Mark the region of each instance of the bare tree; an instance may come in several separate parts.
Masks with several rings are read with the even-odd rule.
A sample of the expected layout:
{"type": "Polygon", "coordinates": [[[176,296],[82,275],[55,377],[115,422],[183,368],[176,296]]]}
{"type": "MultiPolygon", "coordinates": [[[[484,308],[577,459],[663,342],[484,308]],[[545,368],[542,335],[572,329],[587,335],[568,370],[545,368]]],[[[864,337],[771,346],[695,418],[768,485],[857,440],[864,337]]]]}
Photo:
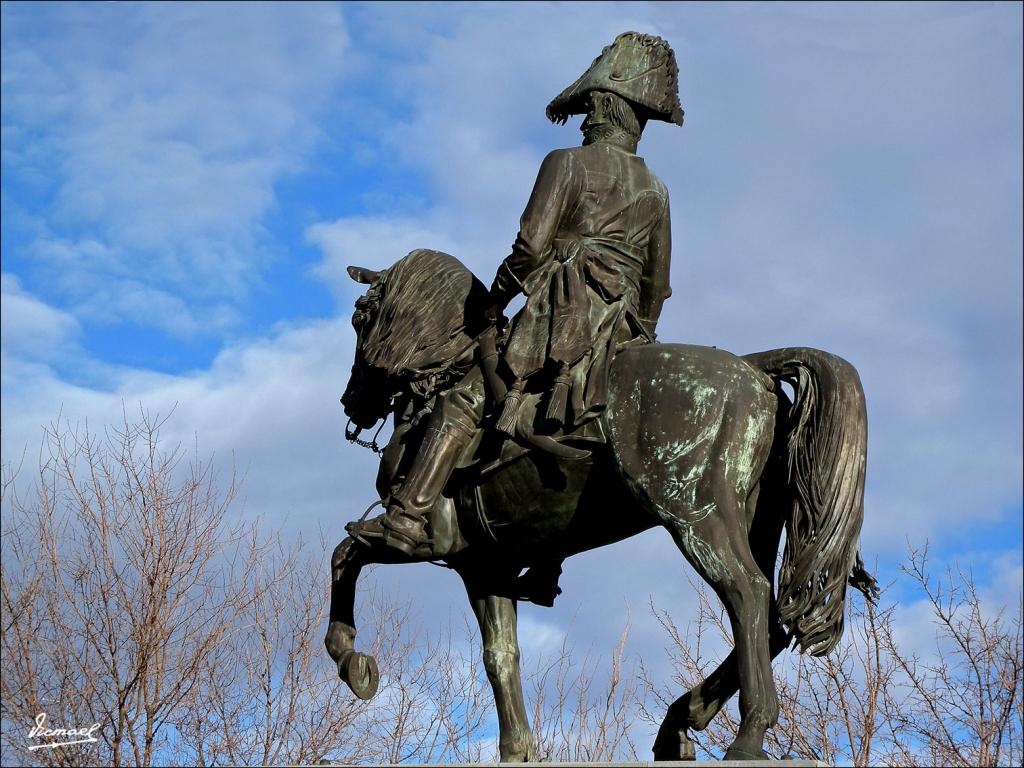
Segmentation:
{"type": "Polygon", "coordinates": [[[483,696],[486,679],[482,674],[479,653],[457,648],[451,628],[432,636],[415,632],[408,605],[400,606],[377,591],[361,600],[371,609],[364,630],[376,637],[368,650],[378,659],[383,677],[381,690],[371,703],[356,699],[340,681],[319,640],[326,622],[327,605],[321,590],[310,586],[322,583],[328,554],[323,546],[308,556],[299,548],[278,548],[269,556],[264,552],[264,566],[257,575],[252,598],[236,618],[230,638],[217,657],[211,657],[193,707],[183,712],[178,727],[183,743],[176,762],[201,765],[314,764],[322,760],[350,763],[399,762],[408,759],[478,759],[477,732],[483,728],[489,700],[483,696]]]}
{"type": "Polygon", "coordinates": [[[397,621],[383,626],[376,636],[388,648],[391,656],[405,662],[386,671],[386,680],[375,700],[375,717],[366,726],[376,744],[371,757],[374,762],[423,762],[476,761],[489,756],[493,745],[490,735],[496,732],[493,701],[482,660],[482,646],[475,629],[465,619],[455,627],[450,623],[435,634],[424,631],[418,622],[411,621],[406,609],[396,616],[397,621]]]}
{"type": "Polygon", "coordinates": [[[379,762],[413,759],[478,759],[488,747],[487,732],[492,706],[475,637],[451,629],[429,635],[412,626],[409,609],[379,594],[364,596],[362,624],[382,669],[382,689],[372,703],[355,699],[341,683],[321,644],[327,606],[325,547],[283,546],[278,536],[262,539],[256,521],[231,525],[235,482],[221,485],[209,465],[160,446],[162,421],[143,415],[141,421],[106,430],[102,438],[58,422],[48,428],[33,493],[19,496],[11,467],[3,469],[3,553],[0,561],[3,763],[44,765],[290,764],[320,761],[379,762]],[[33,750],[27,732],[42,712],[47,728],[98,726],[96,742],[33,750]]]}
{"type": "Polygon", "coordinates": [[[903,571],[927,598],[937,630],[937,650],[929,660],[901,653],[888,625],[882,643],[903,674],[900,683],[902,696],[889,715],[900,737],[898,759],[905,764],[962,766],[1019,765],[1024,761],[1024,692],[1021,685],[1024,672],[1021,594],[1009,605],[990,612],[978,593],[972,572],[952,565],[937,579],[930,576],[927,566],[928,553],[926,548],[912,551],[903,571]]]}
{"type": "MultiPolygon", "coordinates": [[[[259,563],[246,586],[247,594],[240,602],[223,641],[205,660],[190,707],[180,709],[175,724],[179,737],[174,753],[179,764],[214,765],[268,765],[284,763],[316,763],[339,744],[339,734],[349,734],[348,728],[367,712],[368,704],[341,694],[315,640],[324,620],[324,599],[315,586],[321,575],[315,559],[300,547],[286,548],[279,544],[270,549],[251,539],[245,558],[259,563]]],[[[346,742],[356,754],[364,746],[358,731],[352,730],[346,742]]]]}
{"type": "Polygon", "coordinates": [[[532,719],[539,759],[564,762],[583,761],[605,761],[617,759],[636,759],[636,748],[630,737],[630,728],[635,720],[639,691],[639,682],[633,670],[624,668],[629,628],[627,624],[611,654],[609,670],[605,673],[589,651],[579,659],[575,648],[566,637],[554,656],[540,659],[526,681],[534,702],[532,719]]]}
{"type": "Polygon", "coordinates": [[[226,511],[235,493],[233,482],[219,488],[208,464],[184,461],[181,451],[162,452],[158,446],[161,422],[143,417],[141,423],[108,430],[104,439],[56,425],[47,430],[34,496],[25,502],[15,492],[12,474],[4,472],[5,508],[2,567],[2,715],[4,725],[32,722],[39,713],[70,728],[97,723],[101,746],[38,750],[30,757],[45,764],[153,764],[155,754],[166,744],[174,715],[195,694],[199,674],[221,642],[237,605],[244,600],[251,563],[229,557],[246,532],[226,526],[226,511]]]}

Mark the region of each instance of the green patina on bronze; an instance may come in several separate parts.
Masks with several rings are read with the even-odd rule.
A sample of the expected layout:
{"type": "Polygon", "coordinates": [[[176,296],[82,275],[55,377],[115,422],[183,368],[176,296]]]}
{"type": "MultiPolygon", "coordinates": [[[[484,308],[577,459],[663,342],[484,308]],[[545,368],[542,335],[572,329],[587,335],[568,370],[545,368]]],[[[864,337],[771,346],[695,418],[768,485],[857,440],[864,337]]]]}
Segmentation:
{"type": "Polygon", "coordinates": [[[563,558],[663,526],[698,573],[713,587],[729,611],[736,648],[716,671],[670,706],[653,747],[656,759],[694,758],[690,730],[701,730],[737,690],[740,694],[740,728],[725,758],[762,758],[765,733],[778,716],[770,660],[791,643],[816,656],[830,651],[841,637],[847,581],[870,596],[875,586],[856,553],[862,519],[867,417],[860,382],[854,367],[832,354],[808,348],[781,349],[740,357],[712,347],[656,343],[655,328],[669,294],[670,223],[668,191],[635,150],[649,119],[682,125],[676,58],[664,39],[628,32],[609,45],[582,76],[548,105],[548,117],[558,122],[585,112],[583,146],[553,151],[544,159],[511,253],[500,265],[488,291],[456,257],[419,248],[381,272],[352,266],[350,276],[369,287],[352,316],[357,335],[356,357],[342,402],[351,422],[348,437],[381,452],[376,488],[386,514],[353,522],[332,557],[332,600],[326,646],[343,680],[363,699],[375,695],[380,675],[373,658],[355,650],[354,598],[357,579],[365,564],[442,561],[461,575],[481,629],[484,663],[497,703],[502,761],[528,761],[536,754],[521,688],[515,602],[554,603],[563,558]],[[396,428],[384,449],[357,436],[390,414],[396,428]],[[508,323],[502,310],[516,294],[525,294],[524,308],[508,323]],[[784,529],[786,541],[779,573],[775,564],[784,529]]]}

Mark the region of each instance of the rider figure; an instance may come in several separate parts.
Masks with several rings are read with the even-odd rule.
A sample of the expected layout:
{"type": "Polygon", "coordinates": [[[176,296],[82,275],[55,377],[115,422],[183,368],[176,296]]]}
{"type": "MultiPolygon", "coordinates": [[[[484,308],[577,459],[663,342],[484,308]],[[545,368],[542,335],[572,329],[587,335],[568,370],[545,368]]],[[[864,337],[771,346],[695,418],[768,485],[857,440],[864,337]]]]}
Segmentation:
{"type": "Polygon", "coordinates": [[[490,292],[501,309],[520,291],[527,295],[525,306],[512,322],[503,358],[515,377],[497,428],[513,435],[522,392],[533,377],[554,378],[546,414],[549,427],[576,427],[603,409],[606,399],[607,370],[618,344],[637,339],[651,342],[664,299],[669,297],[670,221],[667,189],[634,152],[649,117],[682,124],[677,91],[677,68],[670,47],[660,38],[630,32],[619,36],[578,80],[549,104],[546,111],[550,120],[563,123],[571,114],[585,113],[583,146],[554,151],[544,159],[511,254],[499,268],[490,292]]]}
{"type": "MultiPolygon", "coordinates": [[[[548,425],[571,431],[605,407],[608,366],[618,346],[635,340],[652,341],[663,302],[669,295],[670,225],[667,189],[634,152],[648,118],[682,125],[683,115],[678,98],[677,67],[672,49],[662,38],[630,32],[618,36],[582,76],[547,106],[547,118],[564,124],[569,115],[585,113],[583,146],[551,152],[543,161],[511,254],[501,264],[490,290],[491,314],[496,318],[518,292],[526,293],[526,304],[512,321],[505,338],[503,358],[514,377],[496,426],[513,435],[524,390],[546,391],[548,425]]],[[[358,538],[380,537],[389,545],[410,555],[427,551],[426,517],[483,419],[484,398],[478,366],[466,378],[439,396],[419,449],[399,487],[390,496],[386,514],[367,522],[350,524],[349,531],[358,538]]]]}

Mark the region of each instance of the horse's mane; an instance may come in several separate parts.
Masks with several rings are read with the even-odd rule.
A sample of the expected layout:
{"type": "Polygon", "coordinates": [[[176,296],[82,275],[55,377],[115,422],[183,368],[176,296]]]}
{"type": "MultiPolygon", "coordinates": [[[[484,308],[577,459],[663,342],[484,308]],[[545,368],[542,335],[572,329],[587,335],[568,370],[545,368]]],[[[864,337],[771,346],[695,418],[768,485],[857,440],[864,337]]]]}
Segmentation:
{"type": "Polygon", "coordinates": [[[375,295],[372,307],[367,307],[369,320],[361,346],[367,363],[386,371],[389,375],[407,377],[414,380],[444,371],[467,349],[486,324],[484,317],[488,293],[482,283],[456,258],[446,253],[425,249],[418,249],[411,252],[381,274],[370,293],[375,295]]]}

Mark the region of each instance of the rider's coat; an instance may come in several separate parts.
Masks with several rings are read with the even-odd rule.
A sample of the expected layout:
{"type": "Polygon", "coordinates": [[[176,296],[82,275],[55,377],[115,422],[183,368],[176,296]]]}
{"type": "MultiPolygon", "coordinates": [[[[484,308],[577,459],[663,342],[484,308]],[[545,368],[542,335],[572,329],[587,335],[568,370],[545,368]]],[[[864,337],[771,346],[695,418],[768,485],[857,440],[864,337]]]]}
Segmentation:
{"type": "Polygon", "coordinates": [[[521,290],[528,296],[524,308],[510,325],[504,357],[517,379],[528,379],[549,366],[558,369],[571,366],[572,422],[579,423],[605,406],[607,367],[618,343],[636,338],[652,340],[663,301],[670,295],[669,274],[671,244],[668,190],[638,155],[611,143],[600,142],[552,152],[544,159],[511,253],[498,270],[494,289],[510,294],[521,290]]]}

